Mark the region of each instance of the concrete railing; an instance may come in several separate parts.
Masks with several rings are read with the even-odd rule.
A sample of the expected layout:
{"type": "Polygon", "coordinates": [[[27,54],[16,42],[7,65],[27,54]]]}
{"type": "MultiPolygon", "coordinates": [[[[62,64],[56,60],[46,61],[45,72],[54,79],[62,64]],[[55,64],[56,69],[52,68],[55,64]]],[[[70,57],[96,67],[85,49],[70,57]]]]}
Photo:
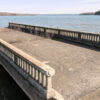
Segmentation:
{"type": "Polygon", "coordinates": [[[50,91],[51,93],[53,89],[52,88],[52,78],[55,73],[55,70],[50,67],[49,66],[44,64],[36,59],[28,55],[22,51],[13,46],[6,42],[0,39],[0,52],[1,52],[6,56],[15,64],[19,67],[18,68],[22,69],[25,73],[29,75],[29,78],[30,76],[33,81],[34,79],[34,81],[37,85],[34,86],[36,89],[40,91],[43,95],[43,97],[48,98],[50,98],[53,94],[53,92],[51,96],[50,91]]]}
{"type": "Polygon", "coordinates": [[[45,27],[34,26],[30,25],[19,24],[13,23],[9,23],[9,28],[19,30],[23,32],[27,32],[28,33],[40,35],[40,36],[53,38],[54,37],[62,38],[63,39],[72,41],[81,43],[89,45],[96,47],[100,47],[100,34],[96,34],[83,32],[73,31],[61,29],[57,29],[45,27]]]}

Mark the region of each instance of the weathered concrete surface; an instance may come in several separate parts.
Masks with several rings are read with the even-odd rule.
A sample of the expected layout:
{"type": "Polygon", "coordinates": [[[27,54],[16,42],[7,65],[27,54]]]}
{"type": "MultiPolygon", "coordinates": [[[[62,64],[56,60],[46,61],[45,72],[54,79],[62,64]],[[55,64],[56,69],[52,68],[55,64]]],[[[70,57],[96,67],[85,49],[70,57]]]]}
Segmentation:
{"type": "MultiPolygon", "coordinates": [[[[30,100],[48,100],[43,98],[42,98],[40,93],[39,95],[39,91],[32,85],[34,84],[32,84],[27,80],[30,80],[29,76],[21,69],[20,69],[10,60],[4,55],[0,52],[0,65],[4,66],[3,67],[9,74],[19,86],[29,98],[29,99],[30,100]]],[[[49,98],[51,99],[47,99],[50,100],[56,100],[53,98],[49,98]]],[[[28,99],[28,98],[24,98],[27,99],[28,99]]]]}
{"type": "MultiPolygon", "coordinates": [[[[100,53],[99,51],[91,50],[87,48],[85,48],[70,44],[56,41],[54,40],[48,39],[33,35],[24,33],[17,31],[6,29],[0,29],[0,38],[6,41],[22,50],[43,62],[46,63],[55,69],[56,73],[56,74],[53,78],[53,87],[61,94],[62,94],[65,99],[66,100],[77,100],[81,97],[85,95],[94,91],[100,87],[100,60],[99,62],[100,57],[100,53]]],[[[96,99],[99,100],[100,100],[100,98],[96,99]]]]}
{"type": "Polygon", "coordinates": [[[36,95],[38,94],[38,92],[33,85],[29,83],[28,78],[29,80],[29,76],[25,73],[24,74],[23,70],[19,69],[15,64],[8,59],[7,58],[6,56],[1,53],[0,54],[0,63],[9,74],[14,80],[21,88],[24,92],[29,98],[31,100],[44,100],[40,95],[36,95]],[[26,79],[27,77],[27,81],[26,79]]]}
{"type": "Polygon", "coordinates": [[[90,93],[85,96],[84,96],[78,100],[100,100],[100,89],[97,89],[97,90],[90,93]]]}

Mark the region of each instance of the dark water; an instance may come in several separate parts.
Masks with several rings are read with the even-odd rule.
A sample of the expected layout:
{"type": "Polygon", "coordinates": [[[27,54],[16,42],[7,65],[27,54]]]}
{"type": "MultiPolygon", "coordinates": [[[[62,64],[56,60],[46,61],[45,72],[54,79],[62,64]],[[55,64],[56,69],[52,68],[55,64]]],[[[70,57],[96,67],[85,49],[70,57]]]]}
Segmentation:
{"type": "Polygon", "coordinates": [[[9,75],[3,68],[0,64],[0,100],[29,100],[29,99],[24,93],[18,86],[14,81],[9,75]]]}
{"type": "Polygon", "coordinates": [[[64,14],[66,15],[62,14],[64,15],[46,15],[30,16],[0,16],[0,27],[6,27],[8,26],[8,22],[13,22],[27,24],[41,26],[50,27],[57,28],[61,28],[71,30],[81,31],[90,32],[96,33],[100,34],[100,16],[92,15],[68,15],[64,14]]]}

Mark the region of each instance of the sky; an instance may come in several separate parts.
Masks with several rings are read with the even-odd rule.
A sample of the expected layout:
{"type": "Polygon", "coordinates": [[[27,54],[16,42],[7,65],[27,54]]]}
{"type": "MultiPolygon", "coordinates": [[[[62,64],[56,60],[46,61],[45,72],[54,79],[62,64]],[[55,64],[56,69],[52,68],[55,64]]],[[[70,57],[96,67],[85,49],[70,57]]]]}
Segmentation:
{"type": "Polygon", "coordinates": [[[73,14],[85,12],[94,12],[100,10],[100,0],[0,0],[0,12],[6,12],[19,13],[23,13],[38,14],[73,14]]]}

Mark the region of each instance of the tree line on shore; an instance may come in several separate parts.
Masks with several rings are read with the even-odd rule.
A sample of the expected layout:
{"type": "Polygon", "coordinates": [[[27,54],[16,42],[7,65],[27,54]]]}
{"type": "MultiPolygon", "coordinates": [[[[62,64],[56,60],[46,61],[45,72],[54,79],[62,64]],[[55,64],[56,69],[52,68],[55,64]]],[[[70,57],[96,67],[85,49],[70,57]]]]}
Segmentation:
{"type": "Polygon", "coordinates": [[[95,15],[100,15],[100,11],[97,11],[96,13],[95,11],[95,15]]]}
{"type": "Polygon", "coordinates": [[[81,15],[100,15],[100,11],[95,11],[97,12],[91,12],[85,13],[81,13],[81,15]]]}

